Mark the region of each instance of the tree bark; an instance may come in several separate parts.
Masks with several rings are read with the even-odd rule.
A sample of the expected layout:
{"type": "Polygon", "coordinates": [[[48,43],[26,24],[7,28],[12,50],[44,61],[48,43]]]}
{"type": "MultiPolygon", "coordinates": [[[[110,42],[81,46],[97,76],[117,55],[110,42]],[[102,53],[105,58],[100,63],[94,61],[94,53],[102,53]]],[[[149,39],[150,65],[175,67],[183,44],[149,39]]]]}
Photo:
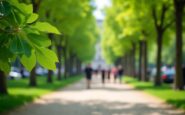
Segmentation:
{"type": "Polygon", "coordinates": [[[59,59],[58,67],[57,80],[61,80],[62,79],[61,74],[62,60],[61,62],[62,54],[62,46],[60,45],[58,45],[57,48],[58,59],[59,59]]]}
{"type": "Polygon", "coordinates": [[[161,58],[163,39],[163,35],[167,28],[168,28],[172,25],[174,20],[172,20],[169,22],[163,23],[167,20],[165,20],[166,16],[165,18],[166,15],[165,15],[167,12],[169,8],[169,6],[167,4],[163,3],[161,9],[161,11],[160,18],[156,17],[158,16],[157,13],[156,7],[153,7],[152,10],[152,14],[153,18],[156,31],[157,35],[157,59],[156,63],[157,67],[157,71],[156,76],[154,81],[154,85],[156,86],[160,86],[162,84],[161,75],[161,58]]]}
{"type": "Polygon", "coordinates": [[[182,46],[183,41],[182,36],[183,26],[182,21],[183,23],[183,12],[185,1],[183,0],[174,0],[175,14],[176,20],[175,24],[176,22],[176,63],[175,67],[176,71],[175,82],[174,81],[175,85],[175,89],[183,90],[183,78],[182,63],[182,48],[183,44],[182,46]]]}
{"type": "MultiPolygon", "coordinates": [[[[30,74],[29,85],[30,86],[34,86],[32,87],[37,86],[36,75],[35,71],[36,73],[36,67],[34,67],[31,72],[30,74]]],[[[33,6],[33,12],[36,13],[39,11],[39,7],[40,7],[41,0],[36,0],[38,1],[35,0],[30,1],[32,2],[33,6]]]]}
{"type": "Polygon", "coordinates": [[[36,71],[36,67],[34,67],[31,72],[30,75],[29,79],[30,77],[29,81],[29,86],[35,87],[36,86],[37,86],[36,76],[36,72],[34,71],[36,71]]]}
{"type": "Polygon", "coordinates": [[[39,8],[42,0],[31,0],[33,5],[33,12],[35,13],[39,11],[39,8]]]}
{"type": "Polygon", "coordinates": [[[52,74],[53,76],[53,71],[52,70],[48,70],[47,81],[47,83],[53,83],[52,74]]]}
{"type": "Polygon", "coordinates": [[[129,75],[129,57],[127,53],[125,57],[126,67],[126,75],[130,76],[129,75]]]}
{"type": "Polygon", "coordinates": [[[147,72],[147,43],[144,39],[142,42],[143,42],[142,45],[142,58],[141,62],[142,60],[141,65],[142,66],[141,69],[142,67],[141,76],[142,81],[148,81],[147,72]]]}
{"type": "Polygon", "coordinates": [[[4,72],[0,70],[0,94],[5,95],[9,94],[8,93],[7,86],[7,80],[6,76],[4,72]]]}
{"type": "Polygon", "coordinates": [[[135,68],[136,70],[135,65],[135,60],[136,46],[134,42],[133,44],[132,57],[132,75],[135,79],[136,76],[135,71],[136,71],[135,68]]]}
{"type": "Polygon", "coordinates": [[[74,63],[73,56],[74,55],[70,54],[68,62],[68,66],[69,74],[71,77],[73,75],[73,71],[74,63]]]}
{"type": "Polygon", "coordinates": [[[142,48],[143,42],[141,41],[139,41],[139,67],[138,71],[139,69],[138,73],[139,75],[138,76],[138,80],[141,81],[142,79],[142,73],[141,75],[142,71],[142,56],[143,52],[142,54],[142,48]]]}
{"type": "MultiPolygon", "coordinates": [[[[52,70],[48,70],[47,81],[47,83],[52,83],[53,81],[52,77],[53,73],[53,71],[52,70]]],[[[54,36],[53,34],[48,34],[48,37],[50,38],[51,42],[54,36]]],[[[52,45],[51,45],[47,48],[51,50],[52,49],[52,45]]],[[[49,15],[49,14],[48,13],[48,15],[49,15]]]]}
{"type": "Polygon", "coordinates": [[[161,75],[161,60],[162,46],[162,39],[163,33],[159,32],[158,31],[157,43],[157,47],[158,45],[157,50],[157,71],[154,84],[156,86],[160,86],[162,84],[161,75]]]}
{"type": "Polygon", "coordinates": [[[81,62],[78,58],[77,61],[77,73],[80,74],[82,73],[81,66],[81,62]]]}
{"type": "Polygon", "coordinates": [[[68,61],[67,56],[67,50],[65,46],[64,49],[64,66],[65,66],[64,70],[65,68],[64,73],[64,79],[67,79],[68,73],[68,64],[67,59],[68,61]]]}

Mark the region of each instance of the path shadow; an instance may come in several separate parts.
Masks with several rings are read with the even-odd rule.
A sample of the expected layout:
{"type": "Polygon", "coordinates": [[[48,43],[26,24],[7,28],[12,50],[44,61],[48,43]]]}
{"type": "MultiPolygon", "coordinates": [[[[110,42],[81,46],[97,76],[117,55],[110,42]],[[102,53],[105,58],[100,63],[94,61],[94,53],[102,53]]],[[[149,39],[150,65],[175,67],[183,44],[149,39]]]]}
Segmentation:
{"type": "MultiPolygon", "coordinates": [[[[172,111],[175,109],[171,108],[162,107],[153,103],[147,104],[137,103],[131,104],[133,103],[128,103],[112,102],[96,101],[94,100],[90,101],[78,102],[66,101],[62,101],[58,99],[50,101],[46,100],[46,102],[41,104],[33,104],[31,109],[24,108],[24,111],[26,111],[27,114],[25,115],[184,115],[184,113],[178,112],[174,112],[172,111]]],[[[9,115],[23,115],[22,113],[23,111],[17,111],[17,114],[13,113],[9,115]]]]}

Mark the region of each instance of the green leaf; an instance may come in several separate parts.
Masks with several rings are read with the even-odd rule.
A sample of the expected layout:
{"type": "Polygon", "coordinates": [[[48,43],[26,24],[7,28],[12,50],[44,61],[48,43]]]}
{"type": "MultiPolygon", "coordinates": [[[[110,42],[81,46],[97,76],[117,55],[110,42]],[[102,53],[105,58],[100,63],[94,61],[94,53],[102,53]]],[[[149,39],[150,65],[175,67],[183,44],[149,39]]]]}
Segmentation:
{"type": "Polygon", "coordinates": [[[24,14],[32,14],[33,12],[33,8],[32,4],[26,5],[28,4],[20,3],[16,0],[11,0],[9,1],[11,4],[12,5],[15,7],[16,7],[17,10],[24,14]]]}
{"type": "Polygon", "coordinates": [[[52,33],[57,34],[61,34],[57,28],[46,22],[38,22],[31,27],[33,28],[43,32],[52,33]]]}
{"type": "MultiPolygon", "coordinates": [[[[11,66],[9,62],[7,62],[0,60],[0,70],[1,70],[6,73],[8,74],[10,72],[11,68],[11,66]]],[[[1,77],[1,76],[0,75],[0,77],[1,77]]]]}
{"type": "Polygon", "coordinates": [[[15,20],[16,24],[21,25],[25,24],[26,20],[26,19],[25,15],[22,14],[18,12],[14,12],[16,13],[13,13],[12,18],[13,19],[15,20]]]}
{"type": "Polygon", "coordinates": [[[5,71],[3,72],[8,73],[10,70],[10,66],[9,59],[13,57],[13,54],[5,47],[0,47],[0,70],[5,71]]]}
{"type": "Polygon", "coordinates": [[[27,21],[27,23],[31,23],[35,22],[38,18],[39,17],[38,14],[34,13],[30,15],[27,21]]]}
{"type": "Polygon", "coordinates": [[[8,42],[10,38],[10,36],[9,38],[7,34],[1,34],[0,37],[0,44],[2,45],[6,45],[8,42]]]}
{"type": "Polygon", "coordinates": [[[13,56],[13,55],[8,48],[4,47],[0,47],[0,60],[8,62],[9,58],[12,58],[13,56]]]}
{"type": "Polygon", "coordinates": [[[28,34],[28,37],[32,44],[35,45],[39,46],[40,47],[47,47],[51,45],[51,43],[50,39],[49,39],[46,37],[40,35],[34,34],[28,34]]]}
{"type": "Polygon", "coordinates": [[[13,40],[10,42],[10,49],[12,53],[19,54],[24,54],[28,56],[32,55],[31,54],[31,47],[28,43],[23,40],[18,37],[20,36],[13,36],[15,37],[11,39],[13,40]]]}
{"type": "Polygon", "coordinates": [[[34,49],[29,57],[25,55],[24,54],[21,58],[21,62],[27,70],[31,71],[36,64],[36,57],[34,49]]]}
{"type": "Polygon", "coordinates": [[[0,1],[0,18],[4,17],[10,14],[11,12],[11,8],[10,4],[6,1],[0,1]]]}
{"type": "Polygon", "coordinates": [[[40,48],[36,50],[36,57],[39,64],[44,67],[51,70],[55,70],[56,68],[56,62],[58,62],[58,59],[55,53],[52,51],[46,48],[40,48]]]}

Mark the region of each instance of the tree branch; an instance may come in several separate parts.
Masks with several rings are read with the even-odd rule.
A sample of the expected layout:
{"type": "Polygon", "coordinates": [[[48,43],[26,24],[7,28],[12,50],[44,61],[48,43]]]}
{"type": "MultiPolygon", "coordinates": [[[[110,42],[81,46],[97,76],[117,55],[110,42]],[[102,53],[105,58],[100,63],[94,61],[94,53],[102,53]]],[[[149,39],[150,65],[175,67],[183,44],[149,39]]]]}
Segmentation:
{"type": "Polygon", "coordinates": [[[162,10],[160,22],[161,22],[160,25],[162,27],[163,27],[166,13],[167,9],[168,11],[169,6],[166,6],[164,3],[162,6],[162,10]]]}
{"type": "Polygon", "coordinates": [[[168,23],[164,26],[162,30],[164,31],[168,28],[174,23],[175,19],[171,19],[173,20],[169,21],[169,23],[168,23]]]}
{"type": "Polygon", "coordinates": [[[152,14],[154,22],[156,29],[158,29],[159,25],[158,27],[157,21],[156,8],[154,6],[152,9],[152,14]]]}

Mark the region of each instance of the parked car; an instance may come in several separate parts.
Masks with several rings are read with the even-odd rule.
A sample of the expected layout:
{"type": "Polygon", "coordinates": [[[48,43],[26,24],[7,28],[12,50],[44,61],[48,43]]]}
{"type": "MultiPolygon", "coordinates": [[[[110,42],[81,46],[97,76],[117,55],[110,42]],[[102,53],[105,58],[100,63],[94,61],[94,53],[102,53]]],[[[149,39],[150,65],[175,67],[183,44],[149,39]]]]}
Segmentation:
{"type": "Polygon", "coordinates": [[[14,67],[13,68],[12,66],[11,71],[9,74],[8,79],[20,79],[21,77],[21,75],[18,68],[14,67]]]}
{"type": "Polygon", "coordinates": [[[175,74],[175,70],[172,66],[171,68],[167,68],[166,70],[162,72],[162,76],[161,77],[163,81],[163,82],[168,83],[173,83],[175,74]]]}
{"type": "Polygon", "coordinates": [[[48,75],[47,74],[48,72],[49,71],[41,67],[37,67],[36,70],[36,74],[40,76],[48,75]]]}

